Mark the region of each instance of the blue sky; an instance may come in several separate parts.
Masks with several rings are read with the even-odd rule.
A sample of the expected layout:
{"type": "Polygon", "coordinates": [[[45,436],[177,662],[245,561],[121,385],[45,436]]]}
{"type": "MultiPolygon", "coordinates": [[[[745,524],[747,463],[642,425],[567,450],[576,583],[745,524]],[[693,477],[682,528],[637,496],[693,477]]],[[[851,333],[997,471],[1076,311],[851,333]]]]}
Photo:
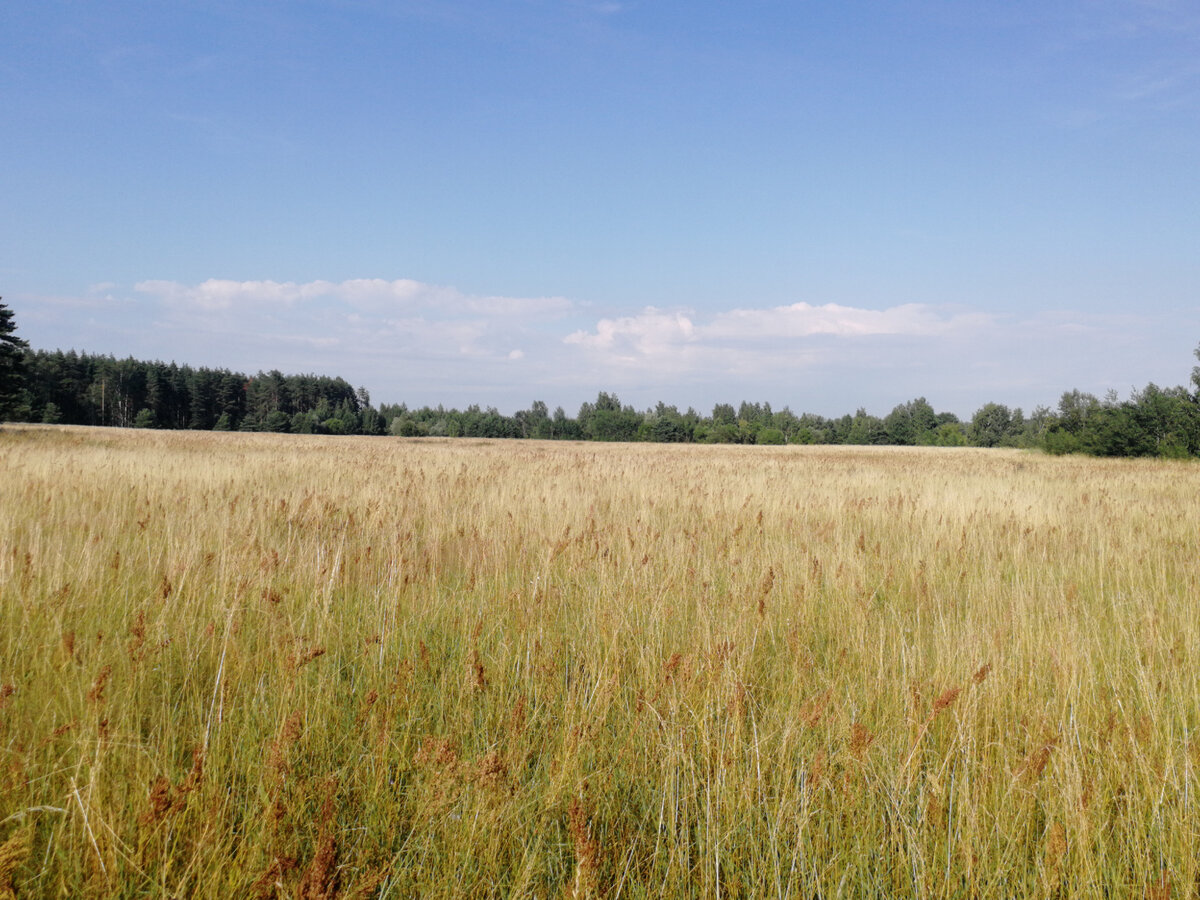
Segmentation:
{"type": "Polygon", "coordinates": [[[31,344],[224,367],[336,374],[369,388],[375,401],[526,408],[535,398],[571,411],[603,389],[642,409],[660,401],[699,408],[746,399],[831,415],[863,407],[880,414],[915,396],[964,416],[991,400],[1031,409],[1074,387],[1095,392],[1187,383],[1200,324],[1200,6],[1167,0],[806,2],[622,0],[303,0],[155,3],[9,0],[0,14],[0,292],[31,344]]]}

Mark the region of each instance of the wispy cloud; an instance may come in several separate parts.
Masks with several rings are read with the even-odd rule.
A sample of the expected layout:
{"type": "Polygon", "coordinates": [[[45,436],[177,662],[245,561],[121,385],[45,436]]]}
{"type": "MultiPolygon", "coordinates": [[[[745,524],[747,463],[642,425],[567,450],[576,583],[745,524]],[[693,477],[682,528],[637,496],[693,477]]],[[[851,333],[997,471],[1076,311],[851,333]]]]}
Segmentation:
{"type": "Polygon", "coordinates": [[[197,285],[186,285],[175,281],[147,280],[134,285],[137,292],[158,298],[179,309],[221,310],[286,308],[302,304],[336,304],[357,312],[381,312],[424,309],[445,316],[469,314],[487,317],[555,314],[569,310],[573,304],[563,297],[522,297],[478,296],[462,293],[456,289],[407,279],[386,280],[365,278],[333,282],[321,280],[300,283],[268,280],[237,281],[220,279],[209,279],[197,285]]]}
{"type": "Polygon", "coordinates": [[[643,312],[637,315],[612,319],[602,319],[596,324],[594,333],[583,330],[575,331],[563,339],[565,343],[605,352],[617,351],[625,355],[632,352],[638,355],[650,355],[691,342],[696,337],[696,330],[690,318],[682,312],[670,313],[660,311],[653,307],[647,307],[643,312]]]}
{"type": "Polygon", "coordinates": [[[543,365],[545,354],[537,351],[546,344],[558,348],[562,319],[577,308],[568,298],[472,294],[453,287],[406,279],[357,278],[340,281],[293,281],[209,279],[195,284],[161,279],[138,282],[133,291],[142,316],[161,335],[175,334],[172,353],[186,353],[185,359],[252,370],[259,368],[336,372],[361,382],[376,381],[381,371],[390,379],[425,385],[483,378],[486,383],[496,379],[484,374],[496,366],[508,371],[515,365],[543,365]],[[209,349],[186,350],[189,345],[206,345],[209,349]]]}
{"type": "Polygon", "coordinates": [[[691,310],[668,312],[650,306],[635,316],[599,320],[593,331],[579,330],[567,336],[564,342],[608,354],[616,354],[622,361],[674,353],[689,348],[727,349],[732,346],[771,345],[821,335],[845,338],[876,336],[936,337],[963,333],[988,326],[994,317],[978,312],[947,310],[923,304],[907,304],[879,310],[833,304],[813,305],[802,302],[791,305],[761,308],[736,308],[701,317],[691,310]]]}
{"type": "Polygon", "coordinates": [[[1070,53],[1083,55],[1087,60],[1106,59],[1105,76],[1087,81],[1088,105],[1065,115],[1064,124],[1070,127],[1086,127],[1101,121],[1138,114],[1171,115],[1200,108],[1200,65],[1196,64],[1200,46],[1200,14],[1194,4],[1169,0],[1119,0],[1097,3],[1091,8],[1077,12],[1079,22],[1065,48],[1070,53]]]}
{"type": "Polygon", "coordinates": [[[983,314],[949,310],[924,304],[906,304],[878,310],[831,304],[816,306],[801,302],[792,305],[763,309],[736,309],[716,317],[704,331],[706,335],[744,339],[777,339],[783,337],[795,338],[823,334],[845,337],[876,335],[937,336],[979,328],[989,323],[990,317],[983,314]]]}

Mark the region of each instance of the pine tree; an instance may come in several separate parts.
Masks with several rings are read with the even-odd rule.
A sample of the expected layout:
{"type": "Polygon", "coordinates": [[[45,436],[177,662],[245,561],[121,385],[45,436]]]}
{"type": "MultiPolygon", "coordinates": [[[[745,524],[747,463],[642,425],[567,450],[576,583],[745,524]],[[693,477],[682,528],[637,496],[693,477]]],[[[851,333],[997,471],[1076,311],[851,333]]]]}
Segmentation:
{"type": "Polygon", "coordinates": [[[16,410],[25,385],[25,359],[24,352],[28,347],[28,343],[15,335],[16,328],[12,311],[0,301],[0,421],[10,418],[16,410]]]}

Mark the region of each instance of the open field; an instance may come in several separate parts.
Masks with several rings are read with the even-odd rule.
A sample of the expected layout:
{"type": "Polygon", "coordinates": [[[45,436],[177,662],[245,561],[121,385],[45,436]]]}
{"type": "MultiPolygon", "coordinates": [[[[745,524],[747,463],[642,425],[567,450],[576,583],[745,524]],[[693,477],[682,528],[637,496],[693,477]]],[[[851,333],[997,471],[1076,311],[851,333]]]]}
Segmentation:
{"type": "Polygon", "coordinates": [[[0,896],[359,897],[1194,897],[1200,885],[1200,465],[1054,458],[1004,451],[454,442],[8,427],[0,440],[0,896]]]}

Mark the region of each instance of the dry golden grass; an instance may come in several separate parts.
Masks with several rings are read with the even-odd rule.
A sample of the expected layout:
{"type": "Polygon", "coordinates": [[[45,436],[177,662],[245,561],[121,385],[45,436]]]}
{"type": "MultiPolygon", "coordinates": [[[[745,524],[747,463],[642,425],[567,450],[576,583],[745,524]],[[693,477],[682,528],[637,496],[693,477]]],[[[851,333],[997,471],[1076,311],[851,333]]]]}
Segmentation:
{"type": "Polygon", "coordinates": [[[0,440],[0,895],[235,897],[1194,897],[1200,882],[1198,783],[1200,708],[1200,467],[1183,463],[1052,458],[1003,451],[452,442],[5,427],[0,440]]]}

